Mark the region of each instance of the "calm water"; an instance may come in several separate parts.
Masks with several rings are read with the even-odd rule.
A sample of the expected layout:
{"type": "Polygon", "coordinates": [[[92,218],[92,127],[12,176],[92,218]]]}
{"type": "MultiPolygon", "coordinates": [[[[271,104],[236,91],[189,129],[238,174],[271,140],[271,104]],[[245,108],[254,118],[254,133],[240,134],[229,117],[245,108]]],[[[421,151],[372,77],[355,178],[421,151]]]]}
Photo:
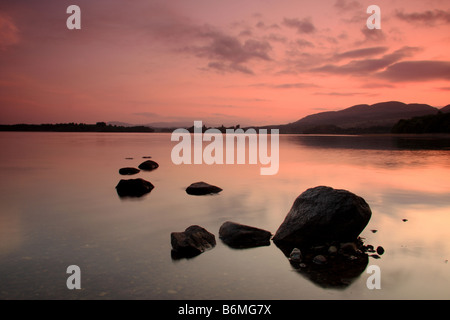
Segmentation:
{"type": "Polygon", "coordinates": [[[169,155],[175,143],[170,141],[170,134],[24,133],[1,132],[0,137],[0,299],[446,299],[450,298],[450,197],[450,138],[371,136],[280,136],[280,169],[276,176],[260,176],[260,165],[173,165],[169,155]],[[275,245],[242,250],[231,249],[218,239],[218,231],[222,223],[229,220],[262,228],[275,233],[297,196],[308,188],[319,185],[346,189],[363,197],[369,204],[373,213],[371,221],[361,235],[367,244],[384,247],[386,252],[379,259],[369,258],[368,265],[378,265],[381,270],[381,290],[369,290],[365,284],[369,275],[364,269],[343,288],[336,288],[295,270],[275,245]],[[171,255],[170,232],[183,230],[192,224],[198,224],[215,234],[218,242],[215,248],[192,259],[172,260],[171,255]],[[161,165],[157,170],[136,175],[153,183],[155,187],[151,193],[139,199],[125,200],[118,197],[115,187],[120,179],[119,168],[127,166],[137,167],[143,160],[142,156],[150,156],[161,165]],[[220,195],[199,197],[187,195],[184,190],[190,183],[202,180],[224,188],[220,195]],[[78,265],[81,270],[81,290],[67,290],[68,265],[78,265]]]}

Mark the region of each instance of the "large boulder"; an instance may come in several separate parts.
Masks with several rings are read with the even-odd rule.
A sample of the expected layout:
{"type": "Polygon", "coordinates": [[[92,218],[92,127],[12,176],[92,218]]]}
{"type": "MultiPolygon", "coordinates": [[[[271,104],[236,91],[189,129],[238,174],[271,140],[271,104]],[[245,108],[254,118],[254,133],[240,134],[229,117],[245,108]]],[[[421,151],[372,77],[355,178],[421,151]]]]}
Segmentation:
{"type": "Polygon", "coordinates": [[[127,179],[129,180],[121,179],[116,187],[117,194],[121,197],[140,197],[150,192],[154,188],[153,184],[141,178],[135,179],[127,179]]]}
{"type": "Polygon", "coordinates": [[[201,181],[201,182],[192,183],[191,185],[186,188],[186,192],[191,195],[203,195],[219,193],[222,189],[218,187],[201,181]]]}
{"type": "Polygon", "coordinates": [[[266,246],[270,245],[270,239],[272,236],[271,232],[257,228],[233,222],[228,221],[223,223],[219,230],[219,236],[222,241],[229,246],[233,248],[249,248],[261,246],[266,246]]]}
{"type": "Polygon", "coordinates": [[[192,225],[183,232],[171,232],[172,257],[176,258],[180,258],[193,257],[200,254],[205,251],[214,247],[216,244],[215,236],[202,227],[196,225],[192,225]]]}
{"type": "Polygon", "coordinates": [[[359,235],[368,223],[371,217],[371,209],[364,199],[348,191],[324,186],[318,186],[320,187],[310,188],[297,197],[285,219],[278,229],[272,240],[279,246],[286,245],[294,245],[298,247],[302,247],[333,242],[342,242],[355,241],[359,235]]]}
{"type": "Polygon", "coordinates": [[[156,162],[152,160],[147,160],[143,162],[137,167],[140,169],[146,171],[150,171],[154,170],[159,167],[159,164],[156,162]]]}

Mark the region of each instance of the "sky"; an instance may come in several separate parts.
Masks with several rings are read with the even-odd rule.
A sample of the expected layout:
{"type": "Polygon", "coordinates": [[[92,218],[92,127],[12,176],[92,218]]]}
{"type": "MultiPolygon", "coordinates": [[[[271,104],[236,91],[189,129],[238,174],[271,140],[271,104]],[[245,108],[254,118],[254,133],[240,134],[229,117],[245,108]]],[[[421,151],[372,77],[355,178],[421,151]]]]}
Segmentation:
{"type": "Polygon", "coordinates": [[[291,123],[311,113],[338,110],[358,104],[370,104],[393,100],[408,103],[425,103],[439,108],[450,104],[450,4],[448,0],[372,0],[322,0],[316,1],[288,0],[47,0],[1,0],[0,5],[0,124],[88,122],[115,121],[137,124],[161,122],[188,123],[198,120],[209,126],[239,124],[243,126],[291,123]],[[81,29],[69,30],[65,23],[71,15],[66,12],[69,5],[78,5],[81,11],[81,29]],[[381,29],[369,29],[365,23],[372,13],[366,13],[369,5],[378,5],[381,12],[381,29]]]}

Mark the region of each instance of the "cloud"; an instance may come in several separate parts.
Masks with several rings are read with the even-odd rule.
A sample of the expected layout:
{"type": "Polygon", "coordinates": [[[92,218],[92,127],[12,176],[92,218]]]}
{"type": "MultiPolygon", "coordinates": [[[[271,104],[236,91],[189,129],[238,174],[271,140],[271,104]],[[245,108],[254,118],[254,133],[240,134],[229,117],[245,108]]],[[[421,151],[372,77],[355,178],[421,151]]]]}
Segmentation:
{"type": "Polygon", "coordinates": [[[337,96],[337,97],[341,96],[345,97],[350,96],[360,95],[363,93],[353,92],[317,92],[313,94],[316,95],[320,95],[333,96],[337,96]]]}
{"type": "Polygon", "coordinates": [[[364,36],[364,42],[376,42],[378,43],[384,41],[386,38],[385,34],[384,34],[382,29],[368,29],[365,25],[361,30],[364,36]]]}
{"type": "Polygon", "coordinates": [[[357,1],[338,0],[337,0],[334,5],[334,7],[341,11],[347,11],[352,10],[359,9],[363,6],[357,1]]]}
{"type": "Polygon", "coordinates": [[[389,49],[386,47],[368,47],[370,48],[365,48],[347,51],[342,53],[335,54],[334,59],[339,60],[345,59],[348,58],[358,58],[371,56],[380,54],[385,52],[389,49]]]}
{"type": "Polygon", "coordinates": [[[203,37],[209,40],[207,44],[200,46],[193,46],[188,49],[193,52],[194,52],[197,57],[205,57],[211,60],[208,64],[208,68],[224,72],[239,72],[247,74],[254,74],[254,72],[243,64],[255,60],[259,60],[268,61],[272,60],[269,54],[272,48],[268,41],[262,41],[253,39],[249,39],[242,43],[238,38],[227,35],[221,32],[213,32],[203,37]]]}
{"type": "Polygon", "coordinates": [[[296,45],[301,48],[310,47],[312,48],[316,46],[315,45],[309,41],[302,39],[297,39],[295,42],[296,45]]]}
{"type": "MultiPolygon", "coordinates": [[[[420,50],[420,48],[414,47],[404,47],[382,57],[381,58],[375,59],[353,60],[343,65],[328,64],[317,68],[311,69],[312,72],[328,73],[342,75],[367,75],[383,69],[399,61],[404,58],[409,57],[420,50]]],[[[347,55],[353,56],[373,54],[377,51],[386,51],[383,49],[366,48],[366,50],[362,49],[346,52],[347,55]]]]}
{"type": "Polygon", "coordinates": [[[19,32],[17,27],[11,17],[8,16],[4,14],[0,13],[0,50],[3,50],[10,46],[14,45],[18,43],[19,43],[20,38],[19,37],[19,32]]]}
{"type": "Polygon", "coordinates": [[[208,63],[208,69],[210,69],[218,71],[221,73],[234,72],[238,72],[250,75],[254,75],[254,72],[250,69],[242,65],[234,63],[228,64],[221,62],[212,62],[208,63]]]}
{"type": "Polygon", "coordinates": [[[297,18],[288,19],[290,18],[284,18],[283,22],[283,26],[284,25],[290,28],[296,29],[298,33],[304,33],[308,34],[313,33],[317,30],[316,29],[310,18],[305,18],[301,20],[297,18]]]}
{"type": "Polygon", "coordinates": [[[260,83],[251,85],[253,87],[264,87],[276,89],[293,89],[318,87],[317,85],[310,83],[291,83],[273,84],[263,83],[260,83]]]}
{"type": "Polygon", "coordinates": [[[418,12],[406,14],[401,11],[396,11],[396,17],[399,19],[413,24],[420,23],[427,25],[432,26],[440,22],[443,23],[450,23],[450,11],[447,11],[435,9],[434,11],[429,10],[424,12],[418,12]]]}
{"type": "Polygon", "coordinates": [[[405,61],[396,63],[390,66],[384,71],[378,74],[378,76],[392,81],[403,82],[414,81],[445,80],[450,80],[450,61],[433,61],[426,60],[422,61],[405,61]]]}

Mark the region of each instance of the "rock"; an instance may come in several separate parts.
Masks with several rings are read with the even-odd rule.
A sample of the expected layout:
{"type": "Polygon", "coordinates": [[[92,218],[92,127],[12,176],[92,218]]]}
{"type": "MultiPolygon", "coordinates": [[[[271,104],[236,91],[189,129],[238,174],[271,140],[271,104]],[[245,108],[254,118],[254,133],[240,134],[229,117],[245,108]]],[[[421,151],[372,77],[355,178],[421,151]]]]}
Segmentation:
{"type": "Polygon", "coordinates": [[[325,256],[321,255],[318,255],[313,258],[313,262],[316,264],[323,265],[321,264],[326,264],[327,260],[325,256]]]}
{"type": "Polygon", "coordinates": [[[334,189],[330,187],[320,186],[319,187],[311,188],[302,193],[294,202],[290,210],[285,219],[278,229],[273,239],[274,243],[285,244],[292,244],[301,247],[305,245],[318,244],[336,241],[344,242],[355,241],[359,235],[368,223],[371,217],[371,209],[364,199],[346,190],[334,189]]]}
{"type": "Polygon", "coordinates": [[[380,256],[376,254],[371,254],[370,257],[372,257],[376,259],[380,259],[380,256]]]}
{"type": "Polygon", "coordinates": [[[216,186],[203,182],[197,182],[192,184],[186,188],[186,192],[191,195],[202,195],[218,193],[223,190],[222,189],[216,186]]]}
{"type": "Polygon", "coordinates": [[[403,222],[407,222],[409,220],[407,219],[402,219],[403,222]]]}
{"type": "Polygon", "coordinates": [[[379,246],[378,246],[376,250],[376,252],[380,255],[382,255],[385,251],[383,247],[379,246]]]}
{"type": "Polygon", "coordinates": [[[266,246],[270,245],[270,239],[272,235],[269,231],[264,230],[257,228],[233,222],[228,221],[223,223],[219,230],[219,236],[222,241],[229,246],[235,248],[249,248],[261,246],[266,246]]]}
{"type": "Polygon", "coordinates": [[[120,180],[116,187],[117,194],[121,197],[140,197],[150,192],[155,187],[151,183],[141,178],[136,179],[120,180]]]}
{"type": "Polygon", "coordinates": [[[302,260],[302,255],[300,249],[296,248],[294,248],[291,253],[289,257],[289,260],[293,262],[301,262],[302,260]]]}
{"type": "Polygon", "coordinates": [[[336,254],[338,250],[336,246],[330,246],[328,250],[328,253],[331,254],[336,254]]]}
{"type": "Polygon", "coordinates": [[[351,254],[357,252],[358,249],[355,243],[353,242],[349,242],[345,243],[342,243],[340,246],[340,252],[342,253],[351,254]]]}
{"type": "Polygon", "coordinates": [[[131,167],[127,167],[119,169],[119,174],[124,175],[131,175],[139,173],[140,171],[139,169],[131,167]]]}
{"type": "MultiPolygon", "coordinates": [[[[200,254],[209,249],[213,248],[216,244],[215,235],[209,232],[205,229],[197,225],[192,225],[183,232],[171,232],[171,242],[172,248],[178,258],[187,257],[193,257],[200,254]]],[[[171,257],[174,257],[173,253],[171,257]]]]}
{"type": "Polygon", "coordinates": [[[139,169],[147,171],[151,171],[159,167],[159,164],[152,160],[147,160],[143,162],[138,166],[139,169]]]}
{"type": "Polygon", "coordinates": [[[376,229],[372,229],[371,231],[372,233],[376,233],[378,231],[376,229]]]}

